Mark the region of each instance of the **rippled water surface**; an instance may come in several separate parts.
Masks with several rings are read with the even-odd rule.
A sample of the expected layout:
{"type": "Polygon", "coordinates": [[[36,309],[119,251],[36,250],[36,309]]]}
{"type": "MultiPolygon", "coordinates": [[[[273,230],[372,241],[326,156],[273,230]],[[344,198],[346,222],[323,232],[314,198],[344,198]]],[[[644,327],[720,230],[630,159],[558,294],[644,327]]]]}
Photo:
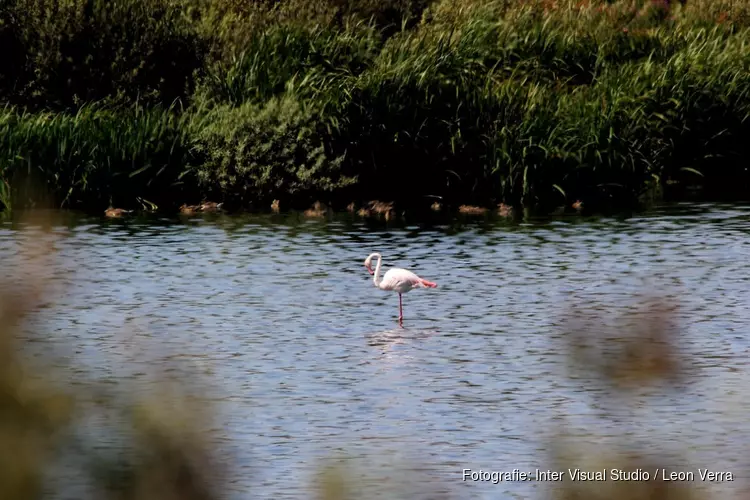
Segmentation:
{"type": "MultiPolygon", "coordinates": [[[[66,346],[78,373],[117,381],[145,379],[150,367],[177,360],[211,383],[220,411],[215,437],[233,456],[236,498],[307,498],[315,469],[328,457],[347,457],[375,479],[413,464],[421,469],[405,481],[423,493],[427,479],[462,498],[539,498],[547,484],[534,482],[462,482],[462,469],[502,471],[550,469],[549,434],[563,424],[587,443],[623,437],[681,451],[687,467],[708,467],[742,476],[748,455],[746,394],[748,383],[748,270],[750,206],[670,206],[628,218],[566,218],[520,222],[468,219],[433,225],[377,224],[341,216],[328,220],[305,220],[298,216],[209,216],[169,221],[153,219],[107,220],[76,218],[59,229],[60,268],[48,271],[64,292],[43,314],[52,341],[66,346]],[[562,316],[572,302],[614,314],[624,311],[634,293],[660,289],[680,300],[683,345],[698,376],[684,392],[654,397],[632,410],[638,423],[620,426],[605,418],[591,387],[568,376],[562,316]],[[404,296],[405,328],[397,328],[398,296],[375,288],[362,263],[373,250],[383,253],[385,268],[401,266],[439,284],[438,289],[414,291],[404,296]]],[[[7,223],[0,231],[0,252],[5,262],[29,233],[7,223]]],[[[713,485],[735,491],[739,484],[713,485]]]]}

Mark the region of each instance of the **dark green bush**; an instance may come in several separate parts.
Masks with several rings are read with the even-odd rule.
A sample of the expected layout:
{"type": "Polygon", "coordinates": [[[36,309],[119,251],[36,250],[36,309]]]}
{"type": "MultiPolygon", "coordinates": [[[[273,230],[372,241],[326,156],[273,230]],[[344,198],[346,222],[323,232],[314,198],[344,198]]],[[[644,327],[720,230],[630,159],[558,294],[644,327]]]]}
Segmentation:
{"type": "Polygon", "coordinates": [[[286,201],[308,202],[315,196],[349,186],[356,179],[343,176],[340,170],[341,158],[331,156],[326,150],[324,126],[316,112],[289,98],[271,100],[263,105],[246,104],[238,108],[215,108],[206,118],[206,125],[197,133],[195,151],[198,166],[195,170],[204,192],[220,195],[230,205],[246,207],[256,202],[269,203],[276,197],[286,201]]]}
{"type": "Polygon", "coordinates": [[[244,206],[277,198],[307,203],[315,197],[385,199],[418,205],[434,194],[459,203],[563,204],[578,198],[630,203],[647,190],[668,181],[725,188],[749,186],[750,176],[744,167],[750,108],[750,53],[744,41],[750,25],[750,9],[727,0],[697,0],[655,13],[645,0],[574,2],[483,0],[448,1],[294,0],[243,2],[236,0],[127,0],[110,5],[101,0],[9,0],[0,7],[0,42],[4,43],[0,73],[0,100],[17,106],[2,114],[5,137],[0,138],[3,179],[16,179],[30,166],[43,173],[58,200],[83,206],[142,197],[173,205],[179,197],[209,196],[244,206]],[[83,105],[101,99],[108,107],[83,105]],[[163,112],[177,98],[181,103],[163,112]]]}
{"type": "Polygon", "coordinates": [[[12,67],[12,73],[3,75],[0,98],[10,103],[41,109],[72,109],[83,103],[106,99],[127,103],[137,101],[149,105],[157,104],[171,105],[175,99],[184,99],[190,95],[194,73],[203,66],[205,48],[178,0],[126,0],[115,2],[100,0],[7,0],[0,10],[5,25],[1,36],[11,45],[13,61],[23,63],[12,67]]]}

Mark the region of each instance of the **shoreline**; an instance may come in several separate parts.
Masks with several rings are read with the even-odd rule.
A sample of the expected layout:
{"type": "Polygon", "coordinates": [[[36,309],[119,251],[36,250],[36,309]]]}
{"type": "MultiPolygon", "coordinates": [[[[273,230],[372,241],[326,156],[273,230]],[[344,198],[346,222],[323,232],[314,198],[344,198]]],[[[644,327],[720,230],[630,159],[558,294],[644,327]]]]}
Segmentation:
{"type": "Polygon", "coordinates": [[[26,208],[9,211],[0,210],[0,217],[6,220],[23,219],[26,214],[36,212],[51,212],[117,220],[134,220],[156,218],[168,220],[212,219],[218,217],[277,217],[313,221],[347,220],[380,223],[430,223],[456,221],[474,222],[491,221],[523,222],[566,219],[615,218],[645,215],[655,210],[690,209],[699,209],[706,205],[717,205],[737,206],[750,204],[750,198],[720,199],[694,196],[687,199],[659,199],[624,208],[613,206],[604,208],[582,204],[578,206],[560,206],[551,211],[530,208],[503,206],[492,208],[468,205],[451,205],[412,207],[399,207],[391,203],[377,202],[381,206],[390,206],[389,211],[368,209],[368,204],[328,205],[317,203],[306,209],[298,207],[263,207],[234,209],[214,208],[205,210],[125,209],[112,208],[105,211],[68,208],[26,208]]]}

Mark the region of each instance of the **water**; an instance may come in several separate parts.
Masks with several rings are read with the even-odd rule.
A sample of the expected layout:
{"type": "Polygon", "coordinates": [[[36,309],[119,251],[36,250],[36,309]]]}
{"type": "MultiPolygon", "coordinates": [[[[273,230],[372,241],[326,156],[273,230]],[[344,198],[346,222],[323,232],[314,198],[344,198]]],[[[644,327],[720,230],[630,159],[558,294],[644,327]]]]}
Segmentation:
{"type": "MultiPolygon", "coordinates": [[[[78,376],[105,378],[115,384],[143,380],[152,368],[180,360],[184,372],[209,382],[220,413],[212,436],[232,455],[235,498],[308,498],[317,467],[328,457],[345,457],[376,484],[383,475],[405,475],[405,482],[423,493],[428,483],[462,498],[539,498],[550,484],[535,482],[462,482],[462,469],[499,471],[559,468],[548,456],[550,434],[562,423],[582,443],[596,444],[617,438],[682,452],[681,470],[704,468],[735,473],[736,482],[712,485],[720,491],[735,492],[744,480],[748,445],[747,396],[750,310],[747,290],[750,217],[749,206],[702,205],[665,207],[630,218],[564,218],[519,223],[478,220],[428,226],[367,223],[343,216],[328,220],[305,220],[297,216],[210,216],[176,220],[108,220],[75,218],[55,230],[63,237],[55,243],[61,258],[47,273],[64,293],[53,300],[40,320],[51,333],[45,341],[66,348],[78,376]],[[659,289],[681,301],[682,345],[697,376],[682,393],[642,396],[649,405],[632,408],[638,424],[618,425],[607,419],[593,387],[568,377],[563,316],[571,302],[619,315],[634,293],[659,289]],[[362,261],[372,251],[382,252],[385,267],[402,266],[440,285],[436,290],[416,290],[404,296],[405,328],[397,328],[398,296],[375,289],[362,261]],[[417,465],[420,472],[405,472],[404,464],[417,465]]],[[[29,234],[7,224],[0,229],[0,255],[5,263],[29,234]]]]}

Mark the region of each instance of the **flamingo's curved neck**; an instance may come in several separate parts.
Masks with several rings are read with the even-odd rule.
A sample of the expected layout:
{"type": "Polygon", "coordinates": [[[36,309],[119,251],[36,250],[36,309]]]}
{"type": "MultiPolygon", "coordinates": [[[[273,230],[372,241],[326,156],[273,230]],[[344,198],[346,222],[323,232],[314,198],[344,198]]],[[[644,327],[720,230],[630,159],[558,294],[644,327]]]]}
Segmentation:
{"type": "Polygon", "coordinates": [[[375,285],[375,286],[379,287],[380,285],[381,279],[379,275],[381,267],[381,263],[382,257],[380,254],[376,254],[378,259],[373,277],[373,281],[375,285]]]}

